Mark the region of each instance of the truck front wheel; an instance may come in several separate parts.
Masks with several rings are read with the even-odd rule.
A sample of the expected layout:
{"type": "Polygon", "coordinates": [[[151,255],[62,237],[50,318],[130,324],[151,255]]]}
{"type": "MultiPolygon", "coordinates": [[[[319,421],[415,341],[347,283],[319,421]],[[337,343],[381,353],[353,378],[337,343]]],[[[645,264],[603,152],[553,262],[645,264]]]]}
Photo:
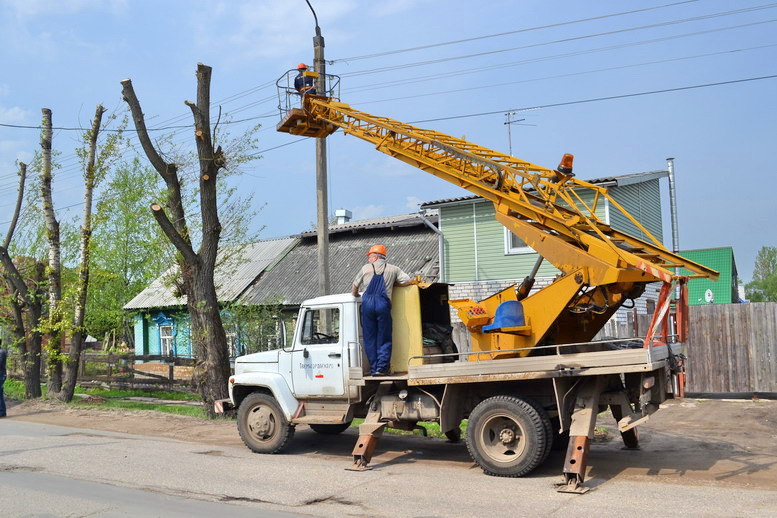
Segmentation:
{"type": "Polygon", "coordinates": [[[505,477],[520,477],[532,471],[547,457],[549,443],[552,439],[544,419],[536,405],[515,396],[493,396],[479,403],[470,414],[467,429],[467,445],[470,455],[486,474],[505,477]]]}
{"type": "Polygon", "coordinates": [[[249,449],[257,453],[276,453],[282,450],[294,433],[294,427],[290,425],[274,397],[264,393],[252,393],[245,398],[239,406],[237,420],[239,432],[242,440],[249,449]]]}

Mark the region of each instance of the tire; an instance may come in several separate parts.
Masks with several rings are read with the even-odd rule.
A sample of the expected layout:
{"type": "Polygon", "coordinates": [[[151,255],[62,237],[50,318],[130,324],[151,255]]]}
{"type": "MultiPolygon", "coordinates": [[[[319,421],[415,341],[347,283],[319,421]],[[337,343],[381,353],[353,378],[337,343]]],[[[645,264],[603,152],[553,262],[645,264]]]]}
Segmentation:
{"type": "Polygon", "coordinates": [[[341,433],[350,427],[351,421],[345,423],[339,424],[309,424],[310,428],[317,433],[323,435],[336,435],[341,433]]]}
{"type": "Polygon", "coordinates": [[[256,453],[272,454],[280,452],[294,435],[294,427],[290,425],[274,397],[268,394],[255,392],[247,396],[239,405],[237,421],[239,434],[245,445],[251,450],[256,453]]]}
{"type": "Polygon", "coordinates": [[[542,418],[545,411],[538,411],[536,405],[518,397],[501,395],[486,399],[476,406],[470,414],[467,430],[467,448],[472,458],[487,475],[506,477],[519,477],[527,474],[537,467],[547,456],[551,439],[549,422],[542,418]]]}
{"type": "Polygon", "coordinates": [[[547,458],[550,454],[554,441],[554,430],[553,425],[546,411],[538,403],[533,400],[525,399],[525,401],[533,406],[542,420],[545,431],[545,449],[543,453],[541,461],[538,465],[544,463],[547,458]]]}

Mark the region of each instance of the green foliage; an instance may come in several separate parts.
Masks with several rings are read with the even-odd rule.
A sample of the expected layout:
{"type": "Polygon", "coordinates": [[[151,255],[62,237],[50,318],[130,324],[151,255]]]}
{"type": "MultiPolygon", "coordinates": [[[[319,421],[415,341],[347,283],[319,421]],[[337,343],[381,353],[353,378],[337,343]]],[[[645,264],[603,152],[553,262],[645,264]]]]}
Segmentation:
{"type": "Polygon", "coordinates": [[[161,182],[156,172],[136,159],[131,161],[119,163],[108,180],[104,189],[97,200],[91,246],[91,266],[85,326],[89,334],[101,339],[109,332],[116,331],[117,336],[121,337],[122,331],[131,327],[128,319],[132,317],[123,310],[123,306],[160,274],[171,262],[171,250],[153,218],[149,206],[162,190],[161,182]]]}
{"type": "MultiPolygon", "coordinates": [[[[259,306],[246,306],[239,304],[230,304],[226,307],[222,318],[227,334],[235,334],[243,348],[242,354],[248,354],[263,351],[278,349],[281,345],[280,335],[281,329],[279,319],[283,318],[282,307],[279,300],[270,300],[259,306]]],[[[293,326],[286,324],[287,334],[293,331],[293,326]]],[[[231,356],[238,352],[232,351],[231,356]]]]}
{"type": "Polygon", "coordinates": [[[752,302],[777,302],[777,247],[764,246],[759,251],[756,258],[753,275],[753,280],[746,285],[746,290],[747,298],[752,302]]]}
{"type": "MultiPolygon", "coordinates": [[[[5,396],[12,399],[19,400],[25,400],[26,398],[25,385],[23,381],[19,381],[7,379],[5,382],[4,387],[5,396]]],[[[42,386],[42,389],[45,389],[45,386],[42,386]]]]}

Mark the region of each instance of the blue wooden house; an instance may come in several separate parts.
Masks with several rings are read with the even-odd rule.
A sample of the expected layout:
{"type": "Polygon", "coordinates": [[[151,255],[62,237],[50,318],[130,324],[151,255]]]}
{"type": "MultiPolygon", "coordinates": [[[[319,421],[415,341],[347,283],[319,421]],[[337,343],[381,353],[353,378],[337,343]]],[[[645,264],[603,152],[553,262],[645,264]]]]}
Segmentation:
{"type": "MultiPolygon", "coordinates": [[[[178,297],[174,291],[172,280],[177,268],[173,268],[161,276],[124,306],[125,310],[134,312],[134,347],[136,355],[158,355],[187,358],[193,357],[190,335],[190,318],[187,310],[185,297],[178,297]]],[[[215,275],[215,279],[219,301],[226,306],[237,301],[259,276],[270,269],[299,242],[297,238],[290,237],[252,243],[238,252],[229,251],[229,260],[221,260],[215,275]]],[[[241,340],[240,324],[227,309],[222,309],[222,315],[232,358],[243,353],[245,344],[241,340]]]]}

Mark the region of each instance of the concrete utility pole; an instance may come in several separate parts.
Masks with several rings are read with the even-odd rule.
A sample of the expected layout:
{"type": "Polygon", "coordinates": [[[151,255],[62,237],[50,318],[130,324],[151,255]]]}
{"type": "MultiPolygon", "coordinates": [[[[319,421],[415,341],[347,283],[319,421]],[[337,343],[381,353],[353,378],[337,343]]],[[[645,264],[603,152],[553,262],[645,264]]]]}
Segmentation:
{"type": "MultiPolygon", "coordinates": [[[[316,173],[317,195],[317,251],[319,295],[326,295],[330,293],[329,271],[328,203],[328,178],[327,174],[326,137],[316,138],[316,173]]],[[[325,43],[318,23],[316,14],[310,2],[306,0],[313,14],[315,22],[315,35],[313,39],[314,49],[314,71],[318,73],[315,86],[317,95],[326,95],[326,84],[324,51],[325,43]]]]}

